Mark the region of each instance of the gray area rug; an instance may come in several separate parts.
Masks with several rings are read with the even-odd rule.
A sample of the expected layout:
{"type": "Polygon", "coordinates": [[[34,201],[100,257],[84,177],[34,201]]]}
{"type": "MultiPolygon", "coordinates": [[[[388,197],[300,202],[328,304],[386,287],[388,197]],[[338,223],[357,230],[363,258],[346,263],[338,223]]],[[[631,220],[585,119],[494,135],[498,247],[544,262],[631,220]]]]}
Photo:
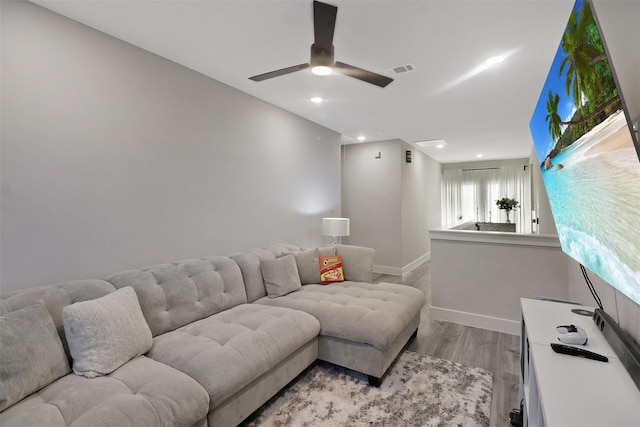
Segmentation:
{"type": "Polygon", "coordinates": [[[250,426],[446,426],[489,426],[493,379],[491,373],[483,369],[464,366],[457,363],[421,355],[413,352],[404,351],[384,379],[380,388],[369,387],[366,375],[326,363],[319,363],[306,372],[260,409],[245,425],[250,426]]]}

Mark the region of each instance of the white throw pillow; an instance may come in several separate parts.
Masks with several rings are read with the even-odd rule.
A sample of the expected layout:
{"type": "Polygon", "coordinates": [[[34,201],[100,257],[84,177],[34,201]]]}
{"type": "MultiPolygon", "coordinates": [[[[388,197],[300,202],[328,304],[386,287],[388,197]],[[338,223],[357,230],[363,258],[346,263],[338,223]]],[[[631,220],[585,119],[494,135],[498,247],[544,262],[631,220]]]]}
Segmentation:
{"type": "Polygon", "coordinates": [[[285,295],[301,288],[301,283],[297,267],[296,261],[293,255],[288,255],[274,260],[266,259],[261,259],[260,262],[262,273],[268,297],[273,298],[285,295]]]}
{"type": "Polygon", "coordinates": [[[73,361],[73,373],[91,378],[111,373],[131,359],[147,352],[152,344],[152,335],[142,313],[135,291],[132,287],[124,287],[112,293],[97,299],[75,303],[64,307],[62,314],[64,327],[69,348],[73,361]]]}

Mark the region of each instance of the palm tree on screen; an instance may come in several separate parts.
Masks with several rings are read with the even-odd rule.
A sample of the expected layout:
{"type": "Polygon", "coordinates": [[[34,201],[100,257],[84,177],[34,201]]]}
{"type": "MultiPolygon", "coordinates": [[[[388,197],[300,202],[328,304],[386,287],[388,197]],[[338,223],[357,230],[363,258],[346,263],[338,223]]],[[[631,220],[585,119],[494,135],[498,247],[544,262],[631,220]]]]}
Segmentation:
{"type": "Polygon", "coordinates": [[[566,70],[565,90],[567,95],[573,94],[575,106],[584,106],[584,98],[591,100],[595,98],[599,82],[593,64],[606,58],[590,41],[589,33],[590,27],[594,22],[592,11],[589,2],[585,2],[579,15],[574,11],[571,15],[567,28],[562,38],[561,47],[566,56],[561,63],[559,71],[560,75],[566,70]]]}
{"type": "Polygon", "coordinates": [[[547,120],[549,133],[554,141],[558,141],[562,135],[562,130],[561,125],[565,124],[560,117],[558,113],[558,106],[560,98],[558,94],[554,94],[550,89],[548,95],[548,99],[546,107],[547,111],[546,122],[547,120]]]}

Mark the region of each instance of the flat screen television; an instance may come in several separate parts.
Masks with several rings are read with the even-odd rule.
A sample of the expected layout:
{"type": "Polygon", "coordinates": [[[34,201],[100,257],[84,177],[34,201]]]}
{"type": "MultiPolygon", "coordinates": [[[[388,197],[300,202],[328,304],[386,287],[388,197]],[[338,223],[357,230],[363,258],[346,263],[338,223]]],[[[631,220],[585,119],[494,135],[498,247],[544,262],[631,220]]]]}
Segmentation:
{"type": "Polygon", "coordinates": [[[578,0],[575,4],[530,123],[530,128],[562,249],[566,253],[639,305],[640,299],[640,148],[632,127],[604,40],[589,2],[578,0]]]}

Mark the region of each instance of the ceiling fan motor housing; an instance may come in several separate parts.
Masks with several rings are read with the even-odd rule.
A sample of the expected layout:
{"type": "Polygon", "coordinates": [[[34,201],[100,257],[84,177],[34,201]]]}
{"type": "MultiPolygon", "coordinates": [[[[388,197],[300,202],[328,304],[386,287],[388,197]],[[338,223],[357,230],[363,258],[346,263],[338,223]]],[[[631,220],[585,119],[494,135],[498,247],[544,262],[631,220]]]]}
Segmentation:
{"type": "Polygon", "coordinates": [[[322,66],[331,67],[335,64],[334,57],[334,48],[333,44],[328,51],[325,46],[320,46],[316,43],[311,45],[311,56],[310,63],[311,67],[322,66]]]}

